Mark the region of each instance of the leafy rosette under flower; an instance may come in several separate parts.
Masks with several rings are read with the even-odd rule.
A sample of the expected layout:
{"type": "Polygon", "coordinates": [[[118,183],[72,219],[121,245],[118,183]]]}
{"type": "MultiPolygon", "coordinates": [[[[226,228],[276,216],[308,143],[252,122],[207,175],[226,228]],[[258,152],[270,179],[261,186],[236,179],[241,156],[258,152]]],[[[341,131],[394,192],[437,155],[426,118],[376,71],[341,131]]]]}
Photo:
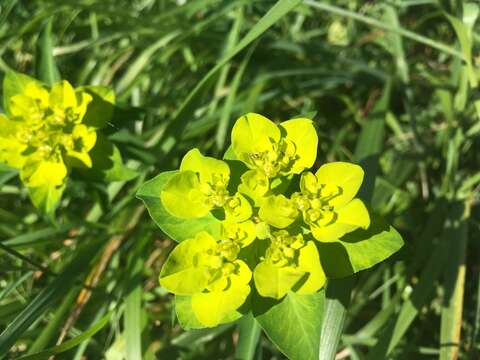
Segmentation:
{"type": "Polygon", "coordinates": [[[243,243],[236,238],[225,237],[217,242],[212,236],[205,232],[201,232],[193,239],[189,239],[182,242],[172,251],[162,269],[160,276],[160,284],[169,291],[177,295],[190,296],[192,309],[198,321],[205,326],[212,327],[232,318],[232,313],[236,312],[244,303],[250,292],[250,282],[252,274],[246,263],[238,258],[241,247],[245,246],[248,242],[243,243]]]}
{"type": "Polygon", "coordinates": [[[170,179],[161,193],[161,197],[162,203],[168,212],[177,217],[186,219],[206,216],[212,210],[218,208],[224,208],[227,219],[234,220],[240,222],[250,218],[252,211],[250,204],[240,193],[230,195],[227,188],[230,180],[230,169],[226,162],[202,155],[199,150],[195,148],[189,151],[183,158],[180,167],[180,171],[170,179]]]}
{"type": "Polygon", "coordinates": [[[369,214],[362,200],[355,197],[362,183],[364,175],[363,169],[359,165],[343,162],[333,162],[321,166],[315,174],[308,172],[301,175],[300,186],[301,191],[292,195],[291,200],[302,214],[304,222],[309,225],[313,235],[318,240],[324,242],[334,241],[359,228],[367,229],[370,224],[369,214]]]}
{"type": "Polygon", "coordinates": [[[268,179],[277,177],[300,173],[314,164],[316,158],[318,138],[315,129],[311,120],[302,118],[285,121],[278,125],[260,114],[250,113],[238,118],[232,130],[232,147],[236,157],[251,169],[261,171],[268,179]]]}
{"type": "Polygon", "coordinates": [[[326,278],[321,265],[317,249],[312,241],[306,241],[301,234],[292,235],[286,230],[273,231],[270,235],[270,243],[265,253],[264,259],[255,267],[254,274],[254,280],[257,291],[261,296],[279,299],[283,298],[289,290],[301,294],[308,294],[316,292],[323,287],[326,278]]]}

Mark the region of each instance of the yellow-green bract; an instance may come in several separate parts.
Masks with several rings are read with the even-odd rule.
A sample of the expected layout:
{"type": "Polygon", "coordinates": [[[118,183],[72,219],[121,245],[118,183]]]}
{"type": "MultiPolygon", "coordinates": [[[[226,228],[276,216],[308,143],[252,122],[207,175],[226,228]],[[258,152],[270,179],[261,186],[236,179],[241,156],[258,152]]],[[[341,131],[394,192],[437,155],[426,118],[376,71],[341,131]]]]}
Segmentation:
{"type": "Polygon", "coordinates": [[[192,149],[183,157],[179,170],[164,172],[142,185],[136,195],[145,202],[151,216],[164,233],[180,243],[171,253],[160,274],[160,284],[175,295],[177,317],[185,329],[209,327],[232,321],[251,311],[258,320],[278,313],[273,310],[280,307],[298,315],[299,308],[290,308],[297,300],[313,308],[319,308],[309,302],[319,298],[327,278],[345,277],[369,268],[386,259],[402,247],[403,241],[397,231],[378,216],[371,216],[357,194],[363,182],[364,172],[361,166],[346,162],[334,162],[322,164],[315,170],[318,139],[313,122],[305,118],[293,119],[277,124],[260,115],[249,113],[239,118],[233,126],[230,146],[221,160],[205,156],[197,149],[192,149]]]}

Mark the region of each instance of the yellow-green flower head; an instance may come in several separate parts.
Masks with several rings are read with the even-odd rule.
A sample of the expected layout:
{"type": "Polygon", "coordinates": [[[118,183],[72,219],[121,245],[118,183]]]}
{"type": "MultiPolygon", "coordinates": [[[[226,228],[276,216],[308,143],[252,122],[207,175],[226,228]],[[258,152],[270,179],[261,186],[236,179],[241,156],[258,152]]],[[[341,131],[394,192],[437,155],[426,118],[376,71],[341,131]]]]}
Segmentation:
{"type": "Polygon", "coordinates": [[[262,115],[250,113],[238,118],[232,130],[232,147],[236,157],[252,169],[260,170],[269,178],[301,173],[305,169],[311,167],[315,162],[317,150],[318,138],[312,120],[302,118],[285,121],[277,125],[262,115]]]}
{"type": "Polygon", "coordinates": [[[7,99],[10,119],[4,115],[0,116],[0,161],[20,170],[21,179],[29,187],[39,187],[45,185],[61,185],[66,177],[71,166],[82,166],[91,167],[92,163],[89,153],[96,141],[96,131],[82,123],[88,105],[93,98],[84,91],[76,90],[65,80],[54,84],[50,89],[33,80],[25,86],[23,92],[7,99]]]}
{"type": "Polygon", "coordinates": [[[179,172],[170,179],[161,193],[161,197],[162,203],[168,212],[177,217],[184,218],[194,218],[206,216],[212,209],[219,208],[224,208],[227,219],[238,221],[243,221],[250,218],[252,210],[248,201],[238,192],[231,197],[227,189],[230,177],[230,169],[226,162],[202,155],[198,149],[194,148],[187,153],[182,159],[179,172]]]}
{"type": "Polygon", "coordinates": [[[369,214],[363,202],[355,197],[362,183],[364,175],[363,169],[357,165],[345,162],[332,162],[321,166],[316,173],[306,172],[301,176],[300,185],[301,191],[292,195],[291,199],[302,214],[304,222],[309,225],[313,235],[318,241],[327,242],[339,239],[344,235],[359,228],[368,228],[370,224],[369,214]]]}
{"type": "Polygon", "coordinates": [[[169,291],[177,295],[191,296],[192,308],[198,320],[205,326],[216,326],[226,317],[241,306],[245,301],[250,292],[249,284],[252,274],[246,263],[238,258],[242,245],[233,239],[225,239],[217,241],[206,232],[201,232],[193,239],[189,239],[182,242],[171,252],[160,273],[160,284],[169,291]]]}
{"type": "Polygon", "coordinates": [[[325,275],[322,269],[317,249],[312,241],[305,241],[302,234],[291,235],[287,230],[271,231],[270,240],[270,244],[265,253],[264,259],[255,267],[253,276],[256,288],[259,294],[264,297],[268,297],[280,299],[286,295],[288,291],[294,291],[301,294],[306,294],[313,293],[322,288],[325,282],[325,275]]]}

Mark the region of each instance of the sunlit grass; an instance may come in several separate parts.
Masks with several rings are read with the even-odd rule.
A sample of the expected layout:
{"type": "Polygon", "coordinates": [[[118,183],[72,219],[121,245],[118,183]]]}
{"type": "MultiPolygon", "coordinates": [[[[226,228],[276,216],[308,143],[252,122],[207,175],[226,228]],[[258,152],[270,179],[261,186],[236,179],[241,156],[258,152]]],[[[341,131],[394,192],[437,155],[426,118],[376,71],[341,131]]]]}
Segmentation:
{"type": "Polygon", "coordinates": [[[357,2],[343,1],[328,3],[308,1],[285,14],[280,11],[267,18],[263,32],[248,33],[276,2],[199,0],[186,2],[145,0],[131,1],[4,0],[0,5],[0,68],[4,74],[9,68],[41,78],[48,77],[49,65],[40,60],[50,43],[38,40],[48,20],[52,19],[52,52],[61,76],[75,85],[107,85],[115,89],[120,108],[107,128],[108,137],[116,144],[127,164],[141,173],[129,182],[103,183],[86,182],[72,174],[57,213],[57,225],[42,218],[29,201],[27,194],[12,170],[0,166],[0,332],[0,357],[33,354],[62,343],[73,347],[56,358],[156,359],[233,359],[236,354],[243,359],[282,359],[282,355],[263,334],[257,342],[255,327],[250,342],[239,339],[238,329],[251,327],[248,321],[195,332],[183,332],[175,321],[172,298],[158,286],[158,272],[173,244],[155,225],[135,195],[140,184],[161,172],[177,168],[181,158],[192,146],[215,157],[224,152],[232,124],[238,116],[253,110],[278,121],[301,115],[313,118],[319,134],[318,166],[326,161],[344,160],[361,163],[373,175],[363,194],[373,210],[387,218],[403,235],[406,245],[399,254],[370,270],[364,271],[341,287],[352,292],[346,315],[339,301],[330,303],[338,334],[326,347],[347,359],[384,359],[388,351],[395,360],[429,357],[477,359],[480,351],[479,260],[479,161],[477,76],[478,25],[467,26],[476,11],[473,5],[464,8],[466,27],[453,8],[442,8],[432,1],[357,2]]]}

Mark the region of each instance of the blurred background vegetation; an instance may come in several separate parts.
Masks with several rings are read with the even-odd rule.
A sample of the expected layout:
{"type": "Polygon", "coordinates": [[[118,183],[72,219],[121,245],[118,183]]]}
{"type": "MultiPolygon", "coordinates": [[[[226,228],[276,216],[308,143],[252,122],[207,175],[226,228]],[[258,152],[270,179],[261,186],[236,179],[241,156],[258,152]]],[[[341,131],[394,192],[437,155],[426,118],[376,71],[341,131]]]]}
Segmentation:
{"type": "Polygon", "coordinates": [[[0,71],[11,69],[40,77],[41,59],[51,49],[62,77],[75,85],[108,85],[116,90],[118,109],[107,131],[129,166],[140,173],[134,180],[109,184],[85,182],[72,174],[54,225],[41,217],[31,204],[14,171],[0,167],[0,332],[0,359],[40,353],[29,358],[42,359],[56,353],[56,359],[232,359],[236,358],[277,359],[285,358],[263,334],[248,357],[238,351],[238,323],[207,330],[183,332],[176,322],[170,296],[158,286],[157,277],[161,265],[173,244],[155,225],[135,195],[138,185],[162,171],[176,168],[183,154],[193,146],[210,155],[219,155],[227,148],[230,127],[237,117],[252,110],[279,121],[305,114],[314,119],[320,138],[318,162],[361,159],[375,169],[376,182],[370,207],[387,217],[403,236],[407,245],[395,257],[357,276],[337,358],[366,359],[480,358],[480,287],[479,202],[480,166],[478,66],[478,4],[460,1],[406,0],[376,1],[304,1],[262,34],[254,34],[249,45],[230,59],[233,50],[276,2],[272,1],[222,0],[1,0],[0,5],[0,71]],[[52,32],[44,31],[49,19],[52,23],[52,32]],[[219,63],[218,70],[205,77],[219,63]]]}

